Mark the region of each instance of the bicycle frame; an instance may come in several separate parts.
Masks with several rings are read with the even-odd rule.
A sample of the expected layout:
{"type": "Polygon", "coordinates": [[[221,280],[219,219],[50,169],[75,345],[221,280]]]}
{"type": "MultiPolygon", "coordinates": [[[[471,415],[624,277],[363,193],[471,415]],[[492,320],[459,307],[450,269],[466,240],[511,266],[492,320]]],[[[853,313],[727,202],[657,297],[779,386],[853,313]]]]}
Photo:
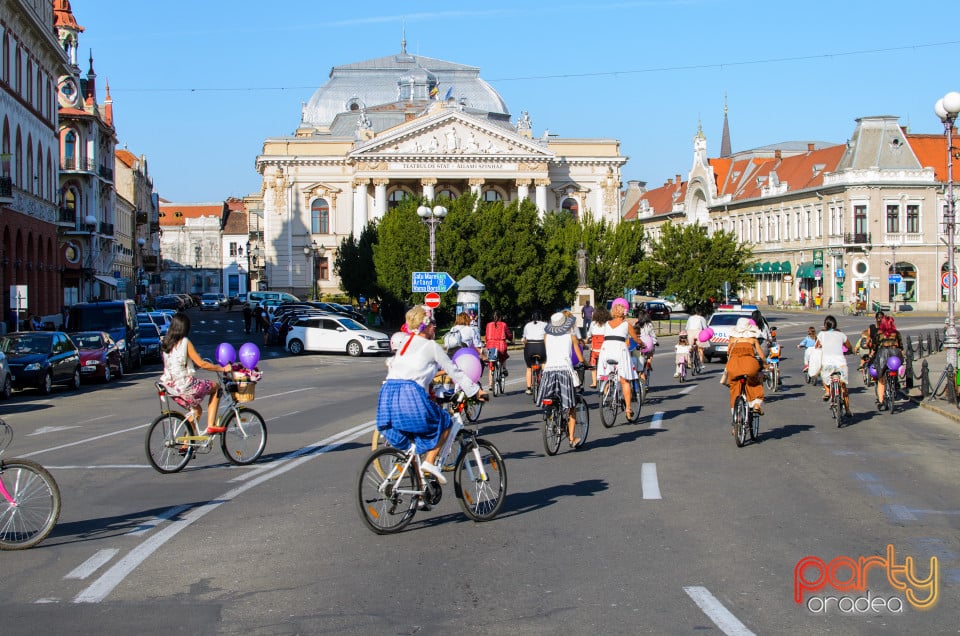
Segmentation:
{"type": "MultiPolygon", "coordinates": [[[[217,426],[222,427],[229,416],[235,415],[239,426],[241,425],[240,411],[245,408],[234,400],[231,392],[227,390],[230,381],[221,375],[220,382],[222,391],[215,421],[217,426]]],[[[182,415],[196,426],[197,430],[200,431],[200,422],[194,421],[192,409],[186,412],[175,408],[171,408],[170,403],[171,398],[165,386],[161,382],[156,383],[162,414],[171,414],[176,413],[182,415]]],[[[209,435],[201,433],[195,435],[177,437],[175,442],[189,445],[200,450],[209,451],[213,440],[222,433],[216,433],[209,435]]]]}

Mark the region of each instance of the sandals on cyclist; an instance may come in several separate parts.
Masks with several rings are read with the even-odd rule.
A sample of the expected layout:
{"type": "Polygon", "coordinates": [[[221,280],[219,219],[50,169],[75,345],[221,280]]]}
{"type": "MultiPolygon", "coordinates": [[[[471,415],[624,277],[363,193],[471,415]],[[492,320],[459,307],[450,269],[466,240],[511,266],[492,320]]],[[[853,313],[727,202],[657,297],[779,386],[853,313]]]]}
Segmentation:
{"type": "Polygon", "coordinates": [[[447,482],[446,478],[444,477],[440,468],[429,462],[423,461],[425,462],[421,462],[421,472],[425,474],[431,474],[441,485],[445,485],[447,482]]]}
{"type": "Polygon", "coordinates": [[[225,426],[208,426],[204,432],[205,435],[211,435],[219,433],[223,433],[227,431],[225,426]]]}
{"type": "Polygon", "coordinates": [[[825,401],[825,402],[830,400],[830,396],[829,392],[825,392],[823,396],[823,401],[825,401]]]}
{"type": "Polygon", "coordinates": [[[626,417],[628,420],[632,420],[633,418],[633,412],[629,410],[626,410],[625,413],[626,417]]]}
{"type": "Polygon", "coordinates": [[[575,438],[568,440],[571,448],[573,449],[577,449],[582,443],[582,439],[578,437],[579,438],[575,438]]]}

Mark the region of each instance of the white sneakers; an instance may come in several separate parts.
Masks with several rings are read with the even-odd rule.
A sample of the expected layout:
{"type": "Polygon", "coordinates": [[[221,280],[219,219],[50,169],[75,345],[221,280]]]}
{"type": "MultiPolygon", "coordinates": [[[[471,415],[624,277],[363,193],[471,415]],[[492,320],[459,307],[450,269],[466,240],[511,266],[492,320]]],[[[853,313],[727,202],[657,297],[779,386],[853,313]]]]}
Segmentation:
{"type": "Polygon", "coordinates": [[[446,478],[444,477],[440,468],[429,462],[423,461],[425,462],[421,462],[421,472],[433,475],[441,485],[445,485],[447,482],[446,478]]]}

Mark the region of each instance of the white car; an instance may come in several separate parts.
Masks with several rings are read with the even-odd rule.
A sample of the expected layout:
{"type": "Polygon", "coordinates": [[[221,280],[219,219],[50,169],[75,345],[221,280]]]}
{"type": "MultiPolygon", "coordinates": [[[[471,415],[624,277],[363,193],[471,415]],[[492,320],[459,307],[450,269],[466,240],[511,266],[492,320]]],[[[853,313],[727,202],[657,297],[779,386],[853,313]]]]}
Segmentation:
{"type": "Polygon", "coordinates": [[[219,295],[215,293],[204,293],[201,297],[200,311],[211,310],[220,311],[220,302],[219,295]]]}
{"type": "MultiPolygon", "coordinates": [[[[728,351],[729,339],[729,334],[734,328],[739,318],[750,318],[758,307],[754,305],[720,305],[707,321],[707,325],[713,332],[712,338],[705,343],[701,343],[706,361],[711,362],[714,357],[722,357],[726,360],[728,351]]],[[[764,331],[769,331],[769,323],[761,316],[759,328],[764,331]]]]}
{"type": "Polygon", "coordinates": [[[296,355],[309,351],[332,352],[345,352],[352,356],[367,354],[390,353],[390,343],[388,334],[370,330],[351,318],[329,315],[324,316],[306,316],[294,323],[286,337],[286,347],[289,352],[296,355]]]}

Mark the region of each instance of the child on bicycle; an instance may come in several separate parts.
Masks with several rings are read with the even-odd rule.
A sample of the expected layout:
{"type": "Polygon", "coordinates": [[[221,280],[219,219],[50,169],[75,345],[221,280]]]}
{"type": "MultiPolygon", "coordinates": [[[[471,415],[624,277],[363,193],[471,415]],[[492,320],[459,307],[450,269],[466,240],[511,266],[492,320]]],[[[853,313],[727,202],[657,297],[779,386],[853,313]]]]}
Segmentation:
{"type": "Polygon", "coordinates": [[[436,327],[432,313],[427,307],[417,304],[406,313],[406,324],[409,334],[389,364],[389,371],[379,393],[376,419],[377,428],[390,444],[399,448],[406,448],[412,440],[416,444],[418,453],[425,453],[421,468],[423,472],[433,475],[441,485],[447,481],[435,461],[452,425],[450,414],[429,397],[429,387],[439,369],[443,369],[468,396],[475,396],[480,400],[486,400],[487,396],[446,354],[440,344],[435,341],[436,327]]]}
{"type": "Polygon", "coordinates": [[[208,371],[225,372],[231,371],[231,365],[220,366],[206,361],[201,358],[188,337],[191,329],[191,323],[188,316],[183,312],[173,315],[167,334],[163,339],[162,350],[164,369],[160,382],[167,388],[175,402],[188,409],[194,422],[198,423],[202,410],[202,398],[209,396],[208,407],[208,424],[205,434],[222,433],[226,428],[215,426],[221,390],[217,383],[208,379],[195,378],[196,366],[208,371]]]}
{"type": "Polygon", "coordinates": [[[811,326],[808,329],[806,337],[802,339],[796,348],[804,350],[804,355],[803,370],[806,371],[809,365],[809,358],[816,345],[816,337],[817,333],[815,327],[811,326]]]}
{"type": "Polygon", "coordinates": [[[681,364],[685,364],[688,368],[691,363],[691,358],[692,348],[689,342],[687,332],[684,330],[679,333],[678,342],[675,348],[675,354],[676,370],[673,377],[678,379],[681,375],[681,364]]]}

